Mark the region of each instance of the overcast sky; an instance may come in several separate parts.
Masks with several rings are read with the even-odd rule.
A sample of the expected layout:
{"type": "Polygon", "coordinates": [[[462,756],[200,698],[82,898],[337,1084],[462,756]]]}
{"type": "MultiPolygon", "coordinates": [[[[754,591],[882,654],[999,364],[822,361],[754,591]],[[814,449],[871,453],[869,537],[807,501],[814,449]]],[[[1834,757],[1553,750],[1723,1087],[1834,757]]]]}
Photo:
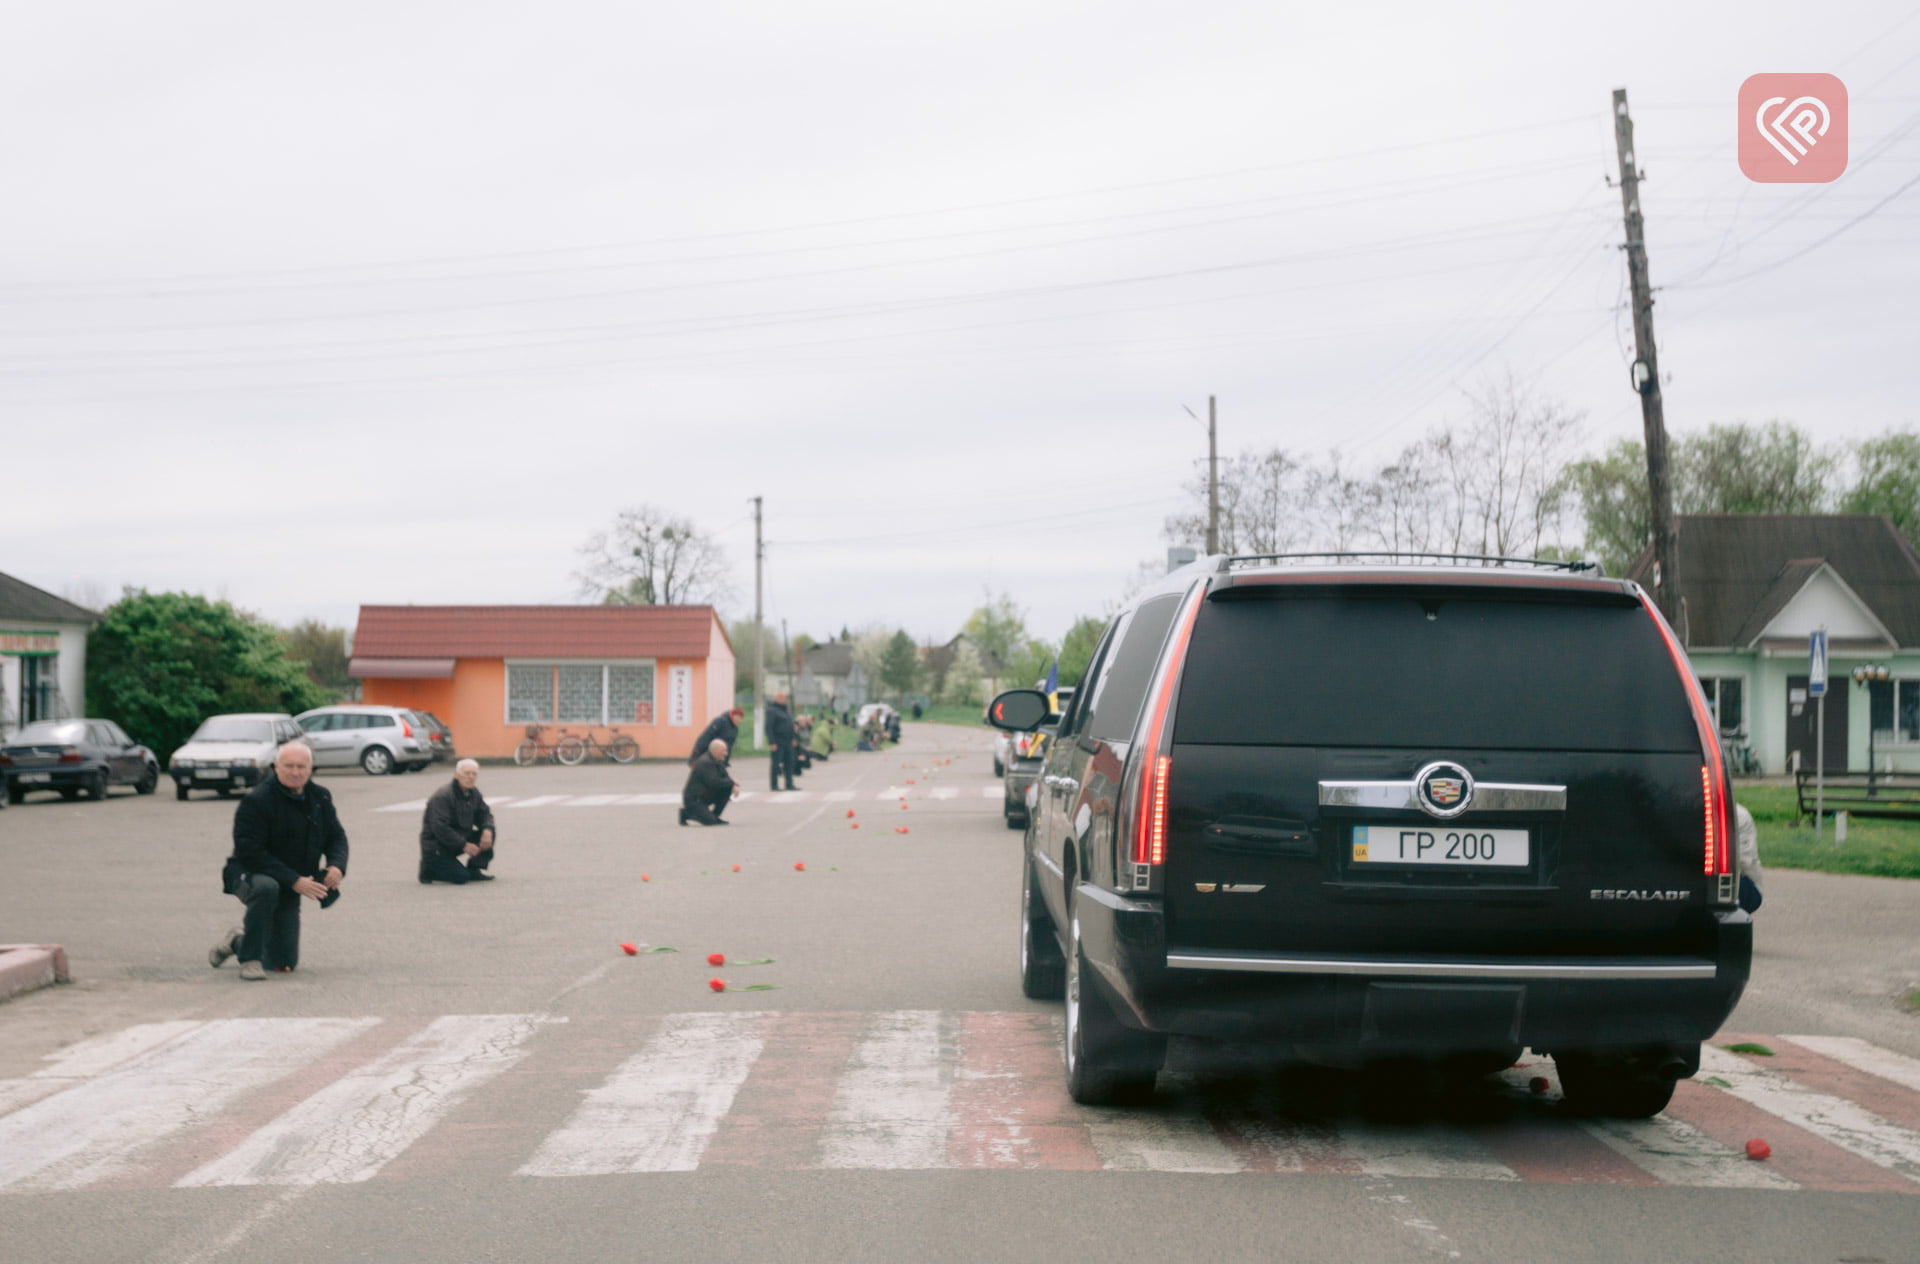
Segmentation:
{"type": "Polygon", "coordinates": [[[198,590],[284,623],[311,616],[351,627],[359,604],[574,601],[575,547],[625,505],[651,504],[692,518],[725,545],[734,575],[729,615],[752,610],[751,496],[766,497],[768,615],[819,637],[877,620],[944,641],[988,590],[1009,593],[1047,637],[1120,596],[1205,451],[1205,398],[1219,396],[1222,452],[1279,445],[1372,466],[1461,412],[1462,391],[1506,370],[1587,417],[1591,447],[1638,435],[1609,96],[1627,87],[1638,136],[1669,428],[1786,418],[1828,442],[1920,425],[1920,186],[1920,59],[1920,12],[1910,3],[1341,6],[1105,3],[352,3],[8,3],[0,57],[0,569],[54,591],[198,590]],[[1851,168],[1833,185],[1753,185],[1735,164],[1737,88],[1761,71],[1829,71],[1851,92],[1851,168]]]}

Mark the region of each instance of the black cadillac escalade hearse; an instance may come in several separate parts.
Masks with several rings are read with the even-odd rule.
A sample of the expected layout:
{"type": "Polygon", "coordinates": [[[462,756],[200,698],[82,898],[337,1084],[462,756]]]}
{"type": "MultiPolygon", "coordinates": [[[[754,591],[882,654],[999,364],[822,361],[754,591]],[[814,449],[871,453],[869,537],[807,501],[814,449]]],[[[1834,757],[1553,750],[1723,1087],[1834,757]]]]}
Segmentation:
{"type": "MultiPolygon", "coordinates": [[[[1079,1102],[1109,1102],[1152,1086],[1170,1034],[1274,1045],[1277,1058],[1340,1065],[1408,1057],[1491,1073],[1529,1047],[1555,1059],[1569,1107],[1632,1118],[1660,1111],[1740,997],[1749,973],[1752,920],[1740,907],[1727,774],[1704,698],[1675,636],[1642,589],[1578,563],[1344,555],[1203,559],[1134,599],[1112,622],[1050,743],[1026,837],[1020,949],[1022,984],[1029,997],[1065,997],[1067,1087],[1079,1102]]],[[[1047,716],[1042,695],[1013,690],[990,703],[989,723],[1028,732],[1047,716]]]]}

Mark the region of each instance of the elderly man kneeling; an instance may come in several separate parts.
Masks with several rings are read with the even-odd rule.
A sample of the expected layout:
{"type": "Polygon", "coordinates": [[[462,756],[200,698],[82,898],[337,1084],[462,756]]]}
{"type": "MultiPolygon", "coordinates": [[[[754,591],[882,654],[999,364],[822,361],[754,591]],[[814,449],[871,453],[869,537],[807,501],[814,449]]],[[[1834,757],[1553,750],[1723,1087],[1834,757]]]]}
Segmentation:
{"type": "Polygon", "coordinates": [[[732,779],[726,766],[729,749],[726,742],[714,738],[705,753],[695,760],[683,791],[683,802],[679,814],[679,824],[684,827],[691,819],[705,826],[730,824],[720,816],[730,799],[739,795],[739,786],[732,779]]]}
{"type": "Polygon", "coordinates": [[[473,759],[462,759],[456,765],[455,778],[433,794],[426,805],[420,837],[421,858],[418,881],[424,885],[437,881],[458,884],[493,880],[494,875],[484,872],[494,857],[495,831],[494,817],[477,787],[479,764],[473,759]]]}

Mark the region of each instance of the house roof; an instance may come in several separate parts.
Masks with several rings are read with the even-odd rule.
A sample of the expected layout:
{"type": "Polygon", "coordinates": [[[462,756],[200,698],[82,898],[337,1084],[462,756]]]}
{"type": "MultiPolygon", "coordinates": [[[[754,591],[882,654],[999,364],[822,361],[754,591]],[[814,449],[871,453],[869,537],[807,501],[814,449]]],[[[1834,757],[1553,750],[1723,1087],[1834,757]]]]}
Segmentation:
{"type": "Polygon", "coordinates": [[[362,606],[353,644],[355,660],[378,659],[495,658],[707,658],[717,617],[712,606],[362,606]]]}
{"type": "Polygon", "coordinates": [[[979,646],[965,633],[961,631],[943,645],[926,647],[921,652],[923,661],[931,673],[942,678],[951,668],[953,662],[963,644],[973,644],[980,661],[983,674],[989,677],[996,678],[1004,672],[1005,666],[996,654],[979,646]]]}
{"type": "Polygon", "coordinates": [[[0,572],[0,620],[95,624],[102,618],[99,614],[8,575],[0,572]]]}
{"type": "MultiPolygon", "coordinates": [[[[1679,581],[1686,604],[1689,643],[1695,647],[1749,645],[1825,564],[1862,600],[1902,646],[1920,646],[1920,556],[1883,515],[1730,515],[1683,515],[1676,519],[1679,581]]],[[[1628,568],[1627,577],[1648,584],[1654,563],[1650,547],[1628,568]]]]}
{"type": "Polygon", "coordinates": [[[850,675],[853,667],[852,647],[849,643],[836,641],[817,645],[807,650],[803,657],[804,669],[816,675],[843,677],[850,675]]]}

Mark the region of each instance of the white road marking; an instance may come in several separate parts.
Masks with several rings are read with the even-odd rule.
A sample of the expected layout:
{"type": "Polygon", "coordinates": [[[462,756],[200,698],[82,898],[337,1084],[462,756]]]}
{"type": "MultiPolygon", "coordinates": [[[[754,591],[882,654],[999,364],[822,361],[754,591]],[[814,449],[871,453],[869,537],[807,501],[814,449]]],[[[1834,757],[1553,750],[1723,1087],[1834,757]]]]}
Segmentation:
{"type": "Polygon", "coordinates": [[[763,1048],[764,1012],[672,1014],[642,1050],[624,1062],[601,1086],[590,1091],[565,1126],[548,1136],[519,1174],[548,1177],[693,1170],[763,1048]]]}
{"type": "Polygon", "coordinates": [[[978,787],[980,797],[988,799],[998,799],[1004,797],[1004,790],[1002,786],[995,785],[978,787]]]}
{"type": "Polygon", "coordinates": [[[955,1122],[949,1104],[956,1058],[941,1011],[914,1010],[876,1013],[868,1019],[846,1072],[842,1075],[821,1141],[821,1164],[828,1168],[891,1169],[946,1168],[949,1133],[955,1122]]]}
{"type": "Polygon", "coordinates": [[[1133,1109],[1091,1109],[1086,1124],[1094,1150],[1107,1170],[1235,1173],[1244,1169],[1241,1159],[1225,1145],[1211,1123],[1203,1117],[1165,1114],[1133,1109]]]}
{"type": "MultiPolygon", "coordinates": [[[[426,806],[427,800],[423,798],[388,805],[374,809],[378,812],[395,812],[420,811],[426,806]]],[[[497,801],[490,801],[491,805],[497,806],[497,801]]]]}
{"type": "Polygon", "coordinates": [[[622,801],[625,796],[618,794],[599,794],[595,795],[580,796],[573,799],[566,805],[573,808],[606,806],[622,801]]]}
{"type": "Polygon", "coordinates": [[[1852,1101],[1808,1089],[1777,1073],[1763,1069],[1739,1055],[1711,1046],[1702,1046],[1701,1072],[1727,1082],[1724,1091],[1878,1165],[1920,1182],[1920,1135],[1882,1119],[1852,1101]]]}
{"type": "Polygon", "coordinates": [[[1686,1123],[1661,1113],[1648,1120],[1582,1120],[1579,1125],[1608,1147],[1664,1184],[1716,1188],[1797,1189],[1798,1184],[1776,1174],[1765,1165],[1748,1159],[1744,1153],[1712,1139],[1686,1123]]]}
{"type": "Polygon", "coordinates": [[[1357,1123],[1342,1129],[1340,1148],[1345,1155],[1357,1161],[1362,1172],[1374,1176],[1425,1177],[1517,1181],[1519,1175],[1493,1157],[1472,1136],[1443,1124],[1392,1126],[1357,1123]]]}
{"type": "Polygon", "coordinates": [[[0,1116],[104,1073],[136,1057],[141,1056],[201,1025],[195,1019],[142,1024],[93,1037],[48,1055],[49,1066],[20,1079],[0,1080],[0,1116]]]}
{"type": "Polygon", "coordinates": [[[644,793],[623,796],[616,801],[621,806],[659,806],[678,805],[683,801],[679,793],[644,793]]]}
{"type": "Polygon", "coordinates": [[[1800,1035],[1790,1035],[1783,1038],[1854,1068],[1893,1082],[1915,1092],[1920,1092],[1920,1061],[1856,1038],[1800,1035]]]}
{"type": "Polygon", "coordinates": [[[176,1187],[251,1185],[315,1185],[366,1181],[421,1137],[474,1090],[527,1056],[522,1044],[542,1023],[556,1021],[536,1014],[442,1016],[406,1042],[331,1083],[248,1137],[238,1146],[180,1179],[176,1187]]]}
{"type": "Polygon", "coordinates": [[[828,802],[844,802],[853,800],[857,797],[856,792],[848,790],[825,792],[824,800],[828,802]]]}
{"type": "Polygon", "coordinates": [[[958,797],[959,791],[958,787],[945,786],[933,788],[928,792],[928,797],[934,800],[951,800],[958,797]]]}
{"type": "Polygon", "coordinates": [[[132,1166],[138,1151],[178,1130],[193,1125],[245,1093],[286,1076],[338,1044],[379,1023],[379,1018],[284,1019],[221,1019],[197,1027],[110,1072],[0,1118],[0,1188],[73,1189],[96,1183],[132,1166]]]}
{"type": "Polygon", "coordinates": [[[521,809],[533,807],[548,806],[565,802],[573,796],[565,795],[541,795],[519,800],[511,805],[514,809],[521,809]]]}
{"type": "MultiPolygon", "coordinates": [[[[589,808],[640,806],[677,806],[682,802],[680,793],[655,792],[651,793],[574,795],[552,794],[519,799],[509,796],[489,798],[489,806],[496,808],[548,807],[589,808]]],[[[799,790],[774,793],[745,789],[736,801],[753,801],[792,805],[847,802],[863,797],[853,790],[821,791],[799,790]]],[[[893,786],[872,796],[875,801],[906,799],[954,800],[969,794],[964,788],[951,786],[929,787],[893,786]]],[[[414,812],[423,809],[427,800],[419,799],[371,809],[378,812],[414,812]]],[[[1003,792],[998,785],[976,787],[981,798],[998,800],[1003,792]]]]}

